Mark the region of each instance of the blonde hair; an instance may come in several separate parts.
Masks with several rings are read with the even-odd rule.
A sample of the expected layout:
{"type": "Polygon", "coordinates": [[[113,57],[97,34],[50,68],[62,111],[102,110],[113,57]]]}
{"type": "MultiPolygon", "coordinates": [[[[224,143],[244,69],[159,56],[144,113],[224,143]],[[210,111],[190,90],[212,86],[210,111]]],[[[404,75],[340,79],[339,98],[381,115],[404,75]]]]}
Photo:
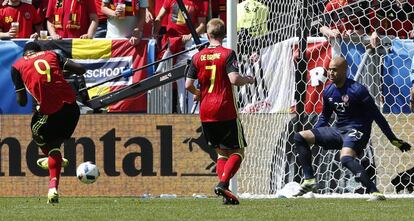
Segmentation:
{"type": "Polygon", "coordinates": [[[226,34],[226,28],[224,23],[221,19],[215,18],[213,19],[211,19],[207,24],[207,34],[213,39],[224,39],[226,34]]]}

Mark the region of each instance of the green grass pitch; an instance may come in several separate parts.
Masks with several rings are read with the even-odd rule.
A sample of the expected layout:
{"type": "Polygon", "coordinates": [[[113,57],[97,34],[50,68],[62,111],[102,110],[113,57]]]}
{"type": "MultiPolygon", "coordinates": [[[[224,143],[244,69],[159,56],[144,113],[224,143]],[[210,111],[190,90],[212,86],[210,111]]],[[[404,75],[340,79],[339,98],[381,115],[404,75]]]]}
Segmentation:
{"type": "Polygon", "coordinates": [[[401,221],[414,219],[414,199],[391,199],[381,202],[368,202],[364,199],[242,199],[239,206],[222,205],[219,198],[198,199],[188,198],[164,199],[160,198],[144,199],[129,197],[61,197],[59,205],[46,205],[46,198],[27,197],[29,198],[15,197],[10,198],[2,197],[0,201],[0,220],[37,221],[57,220],[61,221],[68,220],[74,221],[89,220],[123,220],[127,221],[134,220],[190,220],[195,221],[212,220],[277,220],[286,221],[290,220],[325,221],[351,220],[362,221],[368,220],[401,221]]]}

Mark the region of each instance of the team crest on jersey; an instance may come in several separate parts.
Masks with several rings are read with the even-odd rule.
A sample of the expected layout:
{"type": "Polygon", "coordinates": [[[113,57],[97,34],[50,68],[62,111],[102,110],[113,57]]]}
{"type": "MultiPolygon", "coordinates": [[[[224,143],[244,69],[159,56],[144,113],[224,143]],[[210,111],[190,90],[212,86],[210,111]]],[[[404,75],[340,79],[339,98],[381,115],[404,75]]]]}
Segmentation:
{"type": "Polygon", "coordinates": [[[28,12],[26,12],[25,11],[24,16],[26,20],[30,20],[31,18],[31,14],[28,12]]]}
{"type": "Polygon", "coordinates": [[[342,101],[345,103],[346,107],[349,102],[349,97],[347,94],[342,96],[342,101]]]}

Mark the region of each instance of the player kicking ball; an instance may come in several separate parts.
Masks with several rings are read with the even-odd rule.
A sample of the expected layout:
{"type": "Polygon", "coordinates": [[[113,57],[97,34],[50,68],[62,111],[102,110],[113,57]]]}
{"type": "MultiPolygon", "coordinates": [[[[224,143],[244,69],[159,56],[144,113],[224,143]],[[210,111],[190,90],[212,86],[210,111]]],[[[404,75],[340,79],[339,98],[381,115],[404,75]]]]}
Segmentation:
{"type": "Polygon", "coordinates": [[[68,164],[67,160],[62,158],[60,147],[64,140],[70,138],[76,127],[79,119],[80,111],[76,101],[76,95],[72,88],[64,78],[64,73],[74,73],[80,75],[85,73],[85,68],[67,59],[52,51],[42,51],[40,45],[35,42],[29,42],[24,46],[23,57],[16,61],[12,68],[11,73],[17,96],[17,101],[19,105],[24,106],[27,104],[27,99],[26,88],[34,98],[38,104],[32,118],[31,125],[32,135],[33,139],[47,157],[38,160],[37,164],[41,167],[49,170],[49,187],[47,203],[59,203],[59,198],[58,190],[61,167],[68,164]],[[70,72],[62,72],[66,70],[70,72]]]}
{"type": "Polygon", "coordinates": [[[216,170],[220,181],[214,190],[217,195],[223,196],[225,204],[239,204],[239,200],[228,188],[230,179],[237,172],[244,157],[244,147],[247,145],[243,133],[243,129],[237,114],[236,105],[236,100],[233,94],[233,85],[241,86],[254,83],[254,79],[249,76],[240,76],[236,55],[234,51],[223,47],[222,42],[226,33],[224,22],[219,19],[211,19],[207,25],[207,34],[209,39],[210,45],[194,55],[187,75],[186,84],[186,89],[195,95],[194,100],[200,101],[200,117],[204,136],[209,146],[215,149],[218,155],[216,170]],[[194,85],[196,78],[201,86],[198,90],[194,85]]]}
{"type": "Polygon", "coordinates": [[[328,76],[332,83],[323,90],[323,109],[318,121],[314,129],[302,131],[294,135],[295,146],[298,156],[299,163],[302,167],[304,175],[304,179],[299,192],[294,196],[301,196],[308,192],[316,190],[317,186],[312,165],[310,146],[314,144],[322,147],[325,149],[335,149],[340,150],[340,160],[343,166],[349,169],[355,176],[355,180],[360,182],[367,190],[371,195],[370,201],[385,200],[385,196],[380,192],[372,181],[363,167],[355,158],[361,155],[369,140],[372,128],[373,120],[377,123],[381,130],[393,145],[397,147],[403,152],[410,150],[411,145],[397,138],[391,129],[388,123],[375,104],[374,100],[365,86],[346,77],[347,67],[347,61],[342,57],[336,57],[329,63],[328,76]],[[332,127],[329,126],[329,121],[333,112],[337,115],[336,125],[332,127]]]}

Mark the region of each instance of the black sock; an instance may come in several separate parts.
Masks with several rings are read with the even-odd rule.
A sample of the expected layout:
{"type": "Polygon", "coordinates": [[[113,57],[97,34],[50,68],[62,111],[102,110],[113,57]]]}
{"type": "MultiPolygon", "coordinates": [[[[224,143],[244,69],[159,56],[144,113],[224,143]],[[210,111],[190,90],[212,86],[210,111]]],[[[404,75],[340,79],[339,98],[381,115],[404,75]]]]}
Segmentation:
{"type": "Polygon", "coordinates": [[[298,158],[299,163],[302,167],[304,175],[304,178],[307,179],[314,178],[314,172],[312,166],[312,158],[311,160],[312,154],[310,148],[305,139],[298,133],[297,132],[294,136],[295,146],[297,148],[295,148],[298,154],[298,158]]]}
{"type": "Polygon", "coordinates": [[[357,162],[357,160],[350,156],[345,156],[341,158],[341,162],[343,166],[349,169],[355,176],[355,180],[361,182],[363,186],[367,188],[370,193],[374,192],[378,192],[378,190],[375,184],[371,181],[362,165],[357,162]]]}

